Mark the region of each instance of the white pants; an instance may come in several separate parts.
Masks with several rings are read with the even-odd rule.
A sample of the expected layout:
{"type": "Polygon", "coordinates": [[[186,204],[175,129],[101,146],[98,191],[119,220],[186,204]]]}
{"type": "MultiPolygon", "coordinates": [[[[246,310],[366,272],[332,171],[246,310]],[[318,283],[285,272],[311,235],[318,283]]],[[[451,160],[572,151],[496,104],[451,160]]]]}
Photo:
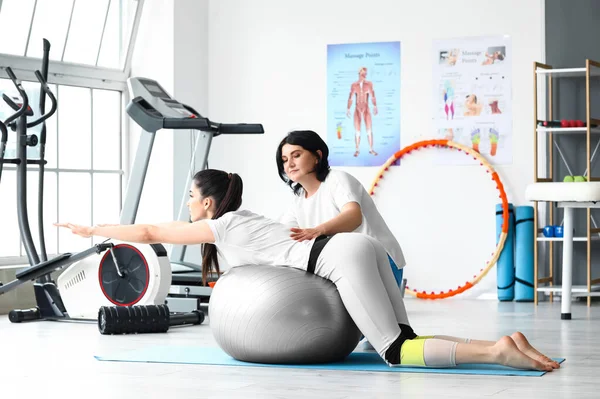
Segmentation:
{"type": "Polygon", "coordinates": [[[366,235],[358,233],[341,233],[333,236],[325,246],[316,262],[315,274],[332,281],[336,286],[343,302],[348,312],[359,329],[383,358],[390,345],[397,339],[401,331],[398,323],[410,325],[400,290],[395,281],[386,250],[378,241],[366,235]]]}

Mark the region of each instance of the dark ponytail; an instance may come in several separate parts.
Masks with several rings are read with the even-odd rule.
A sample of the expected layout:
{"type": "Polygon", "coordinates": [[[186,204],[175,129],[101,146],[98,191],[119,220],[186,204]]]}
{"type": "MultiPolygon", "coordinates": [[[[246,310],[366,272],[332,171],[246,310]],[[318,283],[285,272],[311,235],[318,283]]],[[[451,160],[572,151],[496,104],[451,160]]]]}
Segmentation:
{"type": "MultiPolygon", "coordinates": [[[[227,213],[238,209],[242,203],[243,183],[241,178],[238,174],[225,172],[220,170],[206,169],[195,174],[193,180],[202,198],[211,197],[215,204],[216,208],[213,219],[217,219],[227,213]]],[[[203,244],[202,275],[203,285],[207,285],[208,275],[214,272],[218,277],[220,274],[216,245],[212,244],[203,244]]]]}

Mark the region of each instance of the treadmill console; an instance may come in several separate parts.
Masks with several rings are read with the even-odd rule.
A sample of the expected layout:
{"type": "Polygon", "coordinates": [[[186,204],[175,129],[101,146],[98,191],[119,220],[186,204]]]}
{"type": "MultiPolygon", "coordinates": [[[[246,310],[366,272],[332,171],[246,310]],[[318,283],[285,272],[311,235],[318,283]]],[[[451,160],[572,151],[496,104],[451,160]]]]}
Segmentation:
{"type": "Polygon", "coordinates": [[[147,79],[142,79],[144,80],[140,80],[140,82],[144,87],[144,88],[157,97],[165,99],[170,99],[170,97],[166,92],[156,81],[152,81],[147,79]]]}
{"type": "Polygon", "coordinates": [[[149,132],[155,132],[161,129],[193,129],[211,133],[215,136],[221,134],[263,134],[264,130],[262,124],[248,124],[242,123],[232,124],[216,123],[202,116],[190,106],[181,103],[171,97],[157,81],[148,78],[134,77],[128,79],[128,87],[132,100],[127,106],[126,111],[140,126],[149,132]]]}
{"type": "Polygon", "coordinates": [[[154,80],[143,78],[129,78],[128,83],[131,98],[142,97],[159,112],[166,117],[194,118],[199,116],[198,114],[187,108],[182,104],[172,98],[160,84],[154,80]]]}

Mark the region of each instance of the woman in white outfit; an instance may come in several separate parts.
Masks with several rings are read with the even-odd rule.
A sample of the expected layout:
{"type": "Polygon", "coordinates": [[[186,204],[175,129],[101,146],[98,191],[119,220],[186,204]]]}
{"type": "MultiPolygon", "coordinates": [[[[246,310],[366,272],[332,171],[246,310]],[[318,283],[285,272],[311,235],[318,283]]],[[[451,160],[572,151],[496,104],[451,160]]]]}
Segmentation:
{"type": "Polygon", "coordinates": [[[390,265],[398,286],[402,280],[402,273],[406,263],[402,250],[371,197],[360,182],[349,173],[339,170],[331,169],[328,162],[329,148],[320,136],[312,130],[290,132],[279,144],[276,154],[276,161],[280,178],[291,187],[295,195],[294,200],[278,221],[291,227],[292,238],[299,241],[308,240],[324,235],[331,235],[343,232],[356,232],[365,234],[379,241],[385,248],[389,256],[390,265]]]}
{"type": "MultiPolygon", "coordinates": [[[[380,242],[387,252],[392,275],[397,285],[402,286],[403,272],[406,263],[401,247],[383,218],[370,195],[356,178],[347,172],[330,168],[328,161],[329,147],[316,132],[309,130],[299,130],[288,133],[279,143],[276,154],[276,161],[280,178],[292,189],[295,195],[289,208],[278,220],[291,228],[291,237],[298,241],[309,240],[324,235],[331,235],[344,232],[356,232],[365,234],[380,242]]],[[[374,349],[366,339],[361,342],[363,348],[374,349]]]]}
{"type": "Polygon", "coordinates": [[[463,363],[496,363],[524,369],[551,370],[558,367],[557,363],[535,350],[521,333],[503,337],[498,342],[469,340],[443,336],[418,336],[410,326],[398,286],[394,283],[385,248],[378,241],[366,235],[357,233],[343,233],[300,241],[290,238],[288,226],[248,211],[240,210],[243,186],[240,176],[216,170],[203,170],[194,176],[188,203],[192,223],[178,221],[154,225],[149,224],[85,226],[68,223],[56,224],[84,237],[97,236],[138,243],[203,244],[203,273],[205,285],[208,273],[219,271],[217,252],[227,260],[231,267],[242,267],[246,265],[262,265],[294,267],[314,273],[333,282],[336,286],[347,310],[357,326],[369,340],[382,358],[390,366],[406,365],[432,367],[450,367],[463,363]]]}

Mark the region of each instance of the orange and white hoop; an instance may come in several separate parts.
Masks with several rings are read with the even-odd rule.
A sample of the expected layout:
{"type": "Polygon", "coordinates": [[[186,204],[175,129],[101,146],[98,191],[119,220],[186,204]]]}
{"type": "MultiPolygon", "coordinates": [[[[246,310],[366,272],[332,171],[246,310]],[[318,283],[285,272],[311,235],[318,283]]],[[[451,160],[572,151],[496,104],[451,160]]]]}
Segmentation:
{"type": "Polygon", "coordinates": [[[451,289],[447,291],[433,292],[420,291],[407,285],[405,292],[418,298],[427,299],[439,299],[448,298],[464,292],[478,283],[491,269],[497,261],[501,253],[508,234],[509,218],[509,206],[504,187],[498,175],[489,162],[475,150],[455,142],[443,139],[437,140],[428,140],[417,142],[400,150],[390,157],[384,164],[379,171],[370,188],[369,192],[371,196],[375,196],[375,191],[379,181],[389,169],[390,166],[404,156],[416,150],[420,150],[426,148],[436,148],[442,147],[451,149],[455,149],[464,153],[479,162],[491,176],[491,178],[496,184],[502,204],[502,210],[503,219],[501,231],[497,245],[490,260],[486,262],[486,266],[469,281],[455,289],[451,289]]]}

